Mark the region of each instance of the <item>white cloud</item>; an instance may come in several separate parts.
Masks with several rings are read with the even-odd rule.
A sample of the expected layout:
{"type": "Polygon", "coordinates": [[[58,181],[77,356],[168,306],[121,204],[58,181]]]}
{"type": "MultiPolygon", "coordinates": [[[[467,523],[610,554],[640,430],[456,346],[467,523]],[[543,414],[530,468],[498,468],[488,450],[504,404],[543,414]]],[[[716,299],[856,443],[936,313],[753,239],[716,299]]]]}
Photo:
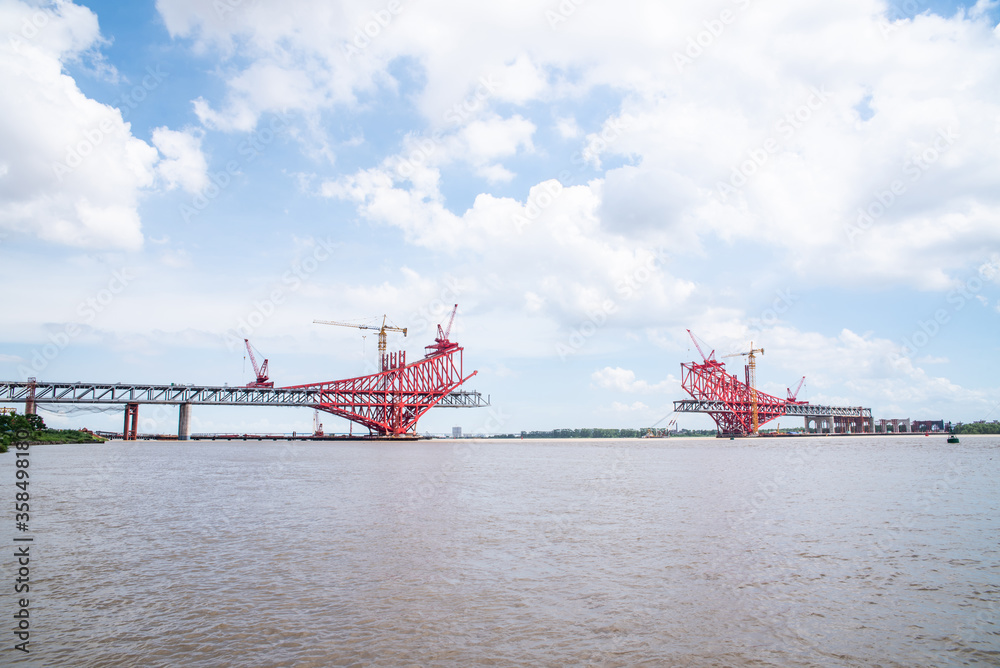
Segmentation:
{"type": "MultiPolygon", "coordinates": [[[[971,407],[976,411],[985,409],[991,400],[992,391],[967,389],[945,378],[931,375],[919,365],[947,363],[945,359],[928,355],[915,359],[907,356],[907,351],[900,343],[844,328],[835,338],[787,326],[776,326],[754,334],[767,342],[765,355],[758,357],[756,374],[759,390],[784,398],[786,387],[793,387],[804,374],[807,382],[797,399],[816,404],[854,406],[864,402],[879,417],[905,408],[960,413],[971,407]]],[[[728,341],[713,341],[718,350],[734,349],[746,343],[741,334],[728,341]]],[[[737,367],[742,378],[742,363],[723,359],[729,364],[732,373],[737,367]]]]}
{"type": "MultiPolygon", "coordinates": [[[[247,130],[261,114],[280,108],[312,112],[354,102],[357,92],[395,88],[388,64],[404,57],[416,62],[427,79],[415,102],[433,129],[455,104],[474,99],[480,107],[427,164],[435,168],[462,159],[491,184],[510,182],[515,174],[498,161],[516,151],[532,151],[533,120],[522,115],[498,121],[493,110],[498,103],[526,104],[537,99],[573,101],[605,86],[626,100],[599,132],[588,133],[583,152],[586,163],[599,168],[614,153],[630,157],[630,165],[609,171],[600,194],[599,228],[648,243],[653,236],[693,244],[761,244],[775,250],[793,271],[812,283],[902,284],[944,290],[953,274],[967,268],[969,246],[1000,245],[999,135],[992,120],[1000,116],[1000,54],[983,3],[948,20],[930,13],[892,23],[887,35],[884,2],[859,0],[813,7],[790,1],[734,8],[735,20],[688,64],[678,69],[676,59],[718,13],[697,3],[663,6],[642,2],[580,6],[553,24],[541,7],[527,0],[476,10],[436,0],[406,6],[350,61],[342,51],[373,10],[358,2],[332,8],[318,0],[240,6],[222,16],[209,5],[188,0],[159,0],[158,6],[172,35],[193,37],[202,48],[219,48],[224,56],[238,45],[250,64],[227,75],[228,93],[223,101],[198,101],[197,111],[207,126],[247,130]],[[859,209],[876,211],[897,180],[904,190],[866,228],[858,229],[859,209]],[[867,99],[872,116],[862,120],[856,108],[867,99]],[[959,137],[935,149],[942,133],[959,137]],[[761,41],[771,33],[785,38],[761,41]]],[[[556,125],[565,138],[579,133],[574,120],[556,125]]],[[[422,175],[434,181],[441,177],[431,169],[422,175]]]]}
{"type": "Polygon", "coordinates": [[[556,128],[558,132],[563,138],[570,139],[578,137],[583,133],[575,118],[570,117],[558,118],[556,121],[556,128]]]}
{"type": "Polygon", "coordinates": [[[944,364],[949,363],[949,359],[946,357],[937,357],[928,355],[917,359],[916,362],[919,364],[944,364]]]}
{"type": "Polygon", "coordinates": [[[191,131],[174,131],[162,126],[153,131],[152,142],[164,157],[157,166],[157,171],[164,180],[168,189],[172,189],[178,186],[190,193],[200,193],[208,184],[208,165],[201,148],[201,135],[191,131]]]}
{"type": "Polygon", "coordinates": [[[615,412],[624,413],[630,413],[646,411],[650,408],[647,405],[640,401],[633,402],[632,404],[626,404],[616,401],[612,403],[612,408],[615,412]]]}
{"type": "Polygon", "coordinates": [[[495,73],[500,82],[498,93],[499,99],[517,104],[523,104],[547,94],[549,88],[544,74],[534,65],[526,54],[520,53],[513,63],[499,70],[495,73]]]}
{"type": "Polygon", "coordinates": [[[644,380],[637,380],[633,371],[617,367],[607,367],[593,373],[591,378],[598,387],[631,393],[657,393],[675,389],[678,384],[677,380],[669,374],[667,379],[655,384],[651,384],[644,380]]]}
{"type": "Polygon", "coordinates": [[[55,243],[89,247],[138,248],[142,243],[141,225],[137,211],[140,192],[153,184],[156,150],[133,136],[120,111],[85,97],[72,78],[62,73],[63,64],[101,41],[96,18],[88,9],[61,2],[51,9],[41,9],[17,1],[0,7],[0,33],[12,36],[0,42],[0,118],[0,154],[8,171],[0,179],[0,227],[15,229],[55,243]],[[34,32],[26,28],[44,23],[34,32]]]}

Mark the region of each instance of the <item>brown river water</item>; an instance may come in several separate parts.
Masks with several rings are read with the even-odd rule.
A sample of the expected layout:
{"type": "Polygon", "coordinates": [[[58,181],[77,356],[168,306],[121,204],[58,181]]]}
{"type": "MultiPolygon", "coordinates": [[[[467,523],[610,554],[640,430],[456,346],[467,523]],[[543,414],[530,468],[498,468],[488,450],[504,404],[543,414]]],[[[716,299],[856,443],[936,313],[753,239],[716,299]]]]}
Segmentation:
{"type": "Polygon", "coordinates": [[[17,532],[14,520],[14,451],[0,456],[3,540],[0,665],[86,666],[1000,666],[1000,437],[963,437],[957,446],[938,436],[761,439],[753,442],[708,439],[428,441],[402,444],[360,443],[154,442],[35,446],[30,451],[31,533],[17,532]],[[16,612],[14,538],[30,536],[30,654],[16,651],[11,615],[16,612]]]}

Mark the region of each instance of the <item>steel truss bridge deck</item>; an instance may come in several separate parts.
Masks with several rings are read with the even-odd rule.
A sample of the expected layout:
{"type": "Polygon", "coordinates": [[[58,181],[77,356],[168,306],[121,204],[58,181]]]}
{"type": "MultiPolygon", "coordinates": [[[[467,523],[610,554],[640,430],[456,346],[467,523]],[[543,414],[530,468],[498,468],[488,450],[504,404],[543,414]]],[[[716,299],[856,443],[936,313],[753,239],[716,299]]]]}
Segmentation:
{"type": "MultiPolygon", "coordinates": [[[[805,404],[785,404],[783,414],[791,416],[806,417],[831,417],[866,418],[871,419],[871,409],[862,407],[841,407],[805,404]]],[[[729,402],[714,400],[680,400],[674,402],[674,410],[678,412],[732,413],[737,412],[729,402]]]]}
{"type": "MultiPolygon", "coordinates": [[[[96,383],[10,382],[0,381],[0,402],[25,402],[32,398],[35,403],[58,404],[167,404],[311,407],[321,402],[321,390],[300,388],[255,388],[220,386],[106,384],[96,383]]],[[[477,391],[454,391],[444,397],[436,406],[458,408],[479,408],[490,406],[489,398],[484,399],[477,391]]]]}

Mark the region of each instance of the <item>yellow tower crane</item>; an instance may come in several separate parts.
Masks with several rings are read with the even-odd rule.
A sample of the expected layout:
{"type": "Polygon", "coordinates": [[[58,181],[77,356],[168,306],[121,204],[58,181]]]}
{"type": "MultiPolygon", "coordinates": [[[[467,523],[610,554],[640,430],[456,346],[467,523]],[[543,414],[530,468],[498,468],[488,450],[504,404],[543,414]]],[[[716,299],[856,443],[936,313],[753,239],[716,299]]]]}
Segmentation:
{"type": "Polygon", "coordinates": [[[757,436],[759,423],[758,408],[758,402],[755,375],[755,358],[756,354],[764,355],[764,348],[755,349],[751,341],[749,352],[736,353],[723,356],[726,357],[747,356],[749,360],[748,364],[749,376],[748,381],[749,385],[748,390],[750,395],[751,405],[752,434],[757,436]]]}
{"type": "Polygon", "coordinates": [[[400,328],[385,324],[388,316],[384,315],[382,326],[364,325],[332,321],[318,320],[312,321],[316,324],[320,324],[340,326],[356,328],[364,330],[373,330],[378,331],[378,347],[380,358],[384,355],[387,349],[387,332],[392,331],[402,333],[405,338],[407,332],[407,328],[400,328]]]}

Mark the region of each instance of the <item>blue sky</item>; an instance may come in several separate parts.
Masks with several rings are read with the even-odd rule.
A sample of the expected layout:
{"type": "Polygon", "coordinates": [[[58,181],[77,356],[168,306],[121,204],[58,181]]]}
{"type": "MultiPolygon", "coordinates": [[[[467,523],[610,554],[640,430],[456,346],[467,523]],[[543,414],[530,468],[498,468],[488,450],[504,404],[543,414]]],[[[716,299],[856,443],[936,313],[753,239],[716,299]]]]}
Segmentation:
{"type": "MultiPolygon", "coordinates": [[[[374,368],[375,340],[359,331],[314,325],[313,319],[369,321],[384,314],[411,334],[390,341],[417,357],[454,302],[460,304],[453,337],[466,347],[466,367],[480,370],[469,386],[490,396],[504,418],[500,430],[652,425],[681,397],[680,364],[695,358],[688,327],[723,353],[764,346],[757,374],[761,389],[779,395],[805,374],[803,397],[813,402],[871,406],[876,416],[970,421],[1000,415],[1000,341],[1000,37],[997,5],[853,0],[832,6],[789,2],[626,3],[518,2],[482,7],[438,0],[340,3],[256,0],[42,3],[1,0],[0,267],[8,305],[0,322],[0,377],[15,379],[241,384],[253,378],[233,332],[246,328],[279,385],[352,377],[374,368]]],[[[302,431],[312,425],[309,411],[198,408],[193,431],[302,431]]],[[[482,430],[485,412],[434,410],[420,422],[420,431],[482,430]]],[[[119,414],[48,416],[52,424],[114,428],[119,414]]],[[[148,430],[174,430],[176,410],[143,413],[148,430]]],[[[709,427],[708,419],[685,415],[680,426],[709,427]]],[[[346,432],[346,423],[327,417],[327,428],[346,432]]]]}

